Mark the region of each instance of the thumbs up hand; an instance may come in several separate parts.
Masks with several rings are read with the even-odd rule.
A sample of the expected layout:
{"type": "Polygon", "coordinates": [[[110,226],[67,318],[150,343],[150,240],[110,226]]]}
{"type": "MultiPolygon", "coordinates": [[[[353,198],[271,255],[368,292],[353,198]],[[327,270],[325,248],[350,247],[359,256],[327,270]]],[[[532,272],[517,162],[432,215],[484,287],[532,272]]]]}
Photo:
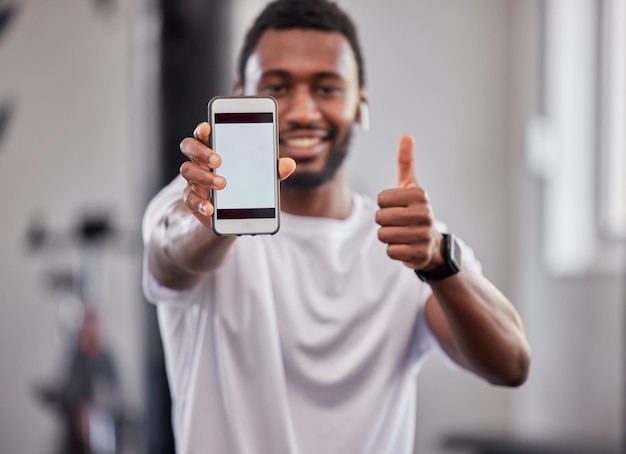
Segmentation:
{"type": "Polygon", "coordinates": [[[398,152],[398,183],[396,188],[384,190],[378,195],[378,204],[380,208],[377,212],[375,220],[380,226],[378,233],[378,238],[387,245],[387,253],[390,258],[401,261],[407,266],[414,269],[428,271],[435,269],[444,264],[442,249],[443,242],[441,233],[437,231],[434,224],[435,218],[426,191],[419,184],[414,173],[414,140],[411,135],[406,134],[401,137],[398,152]]]}

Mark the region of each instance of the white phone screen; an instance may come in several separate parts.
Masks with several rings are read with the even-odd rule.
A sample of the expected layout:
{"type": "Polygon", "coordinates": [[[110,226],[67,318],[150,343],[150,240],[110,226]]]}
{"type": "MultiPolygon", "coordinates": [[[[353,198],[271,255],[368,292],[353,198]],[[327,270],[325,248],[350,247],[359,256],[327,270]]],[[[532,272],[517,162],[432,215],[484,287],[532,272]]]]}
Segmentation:
{"type": "Polygon", "coordinates": [[[275,142],[274,122],[273,113],[215,113],[213,137],[215,151],[222,157],[222,164],[216,172],[227,179],[227,186],[220,191],[216,201],[216,217],[222,219],[274,218],[276,214],[276,162],[274,152],[275,142]]]}

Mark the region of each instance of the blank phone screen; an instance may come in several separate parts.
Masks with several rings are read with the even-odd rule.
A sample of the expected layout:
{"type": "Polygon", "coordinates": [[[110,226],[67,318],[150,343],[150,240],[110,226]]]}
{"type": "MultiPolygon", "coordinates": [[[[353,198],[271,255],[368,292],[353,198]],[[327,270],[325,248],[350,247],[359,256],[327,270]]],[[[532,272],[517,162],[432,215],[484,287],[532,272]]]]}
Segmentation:
{"type": "Polygon", "coordinates": [[[217,219],[272,218],[276,216],[276,158],[274,154],[275,142],[274,122],[273,113],[215,113],[213,136],[214,149],[222,157],[222,164],[216,171],[227,179],[227,186],[216,194],[217,219]]]}

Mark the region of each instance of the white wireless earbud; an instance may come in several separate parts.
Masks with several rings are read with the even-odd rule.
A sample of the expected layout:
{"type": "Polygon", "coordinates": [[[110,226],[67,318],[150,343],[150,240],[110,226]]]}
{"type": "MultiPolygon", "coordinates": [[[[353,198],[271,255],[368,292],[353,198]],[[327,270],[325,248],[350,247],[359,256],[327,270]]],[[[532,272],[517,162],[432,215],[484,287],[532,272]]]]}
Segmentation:
{"type": "Polygon", "coordinates": [[[363,132],[365,132],[369,131],[370,127],[370,122],[369,107],[367,103],[365,102],[361,102],[359,106],[360,121],[359,122],[361,128],[363,132]]]}

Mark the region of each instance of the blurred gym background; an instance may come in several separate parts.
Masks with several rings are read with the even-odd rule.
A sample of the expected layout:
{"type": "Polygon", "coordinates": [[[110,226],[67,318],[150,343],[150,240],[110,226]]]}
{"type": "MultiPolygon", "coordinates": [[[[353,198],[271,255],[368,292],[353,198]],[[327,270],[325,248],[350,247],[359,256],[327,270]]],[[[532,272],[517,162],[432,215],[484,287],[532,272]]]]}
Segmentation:
{"type": "MultiPolygon", "coordinates": [[[[371,132],[357,133],[349,162],[353,187],[372,196],[396,182],[395,154],[399,136],[406,131],[416,136],[418,180],[428,189],[437,215],[475,248],[487,275],[513,300],[523,317],[534,356],[529,381],[519,390],[494,388],[432,357],[419,376],[416,453],[623,453],[626,399],[624,328],[626,320],[626,9],[624,0],[389,0],[385,2],[338,0],[357,22],[364,50],[371,111],[371,132]]],[[[176,174],[182,158],[177,145],[204,118],[209,97],[231,92],[235,57],[247,26],[266,2],[253,0],[0,0],[0,453],[173,453],[169,417],[169,398],[154,310],[141,296],[141,215],[150,197],[176,174]],[[76,451],[76,426],[79,422],[91,427],[88,451],[76,451]]]]}

